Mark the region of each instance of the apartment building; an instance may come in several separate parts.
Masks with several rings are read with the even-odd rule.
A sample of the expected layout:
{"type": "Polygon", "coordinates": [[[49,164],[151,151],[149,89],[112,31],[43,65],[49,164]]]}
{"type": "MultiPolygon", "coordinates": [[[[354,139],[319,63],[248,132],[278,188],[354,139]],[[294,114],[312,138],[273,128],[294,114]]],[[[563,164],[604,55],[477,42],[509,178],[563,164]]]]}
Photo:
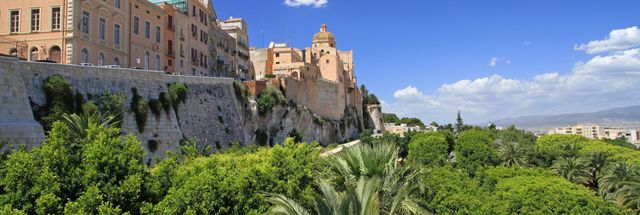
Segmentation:
{"type": "Polygon", "coordinates": [[[123,65],[128,65],[128,33],[129,26],[128,22],[129,0],[86,0],[81,2],[64,0],[22,0],[18,1],[3,1],[0,13],[0,53],[31,61],[39,61],[44,60],[59,63],[72,64],[89,63],[97,65],[106,65],[110,64],[123,65]]]}
{"type": "Polygon", "coordinates": [[[164,71],[163,61],[164,57],[164,44],[163,46],[164,22],[165,12],[161,7],[146,0],[131,0],[131,17],[130,21],[131,31],[131,42],[129,54],[131,63],[130,67],[148,70],[153,70],[164,71]]]}
{"type": "Polygon", "coordinates": [[[250,55],[250,51],[248,37],[248,26],[245,20],[241,18],[232,18],[219,22],[221,29],[233,38],[233,42],[236,43],[231,45],[235,46],[235,50],[232,54],[234,58],[236,68],[234,68],[236,76],[241,79],[247,80],[251,80],[255,79],[253,72],[253,67],[251,66],[250,55]]]}
{"type": "Polygon", "coordinates": [[[168,73],[182,75],[235,77],[246,79],[253,78],[248,74],[251,70],[245,21],[241,19],[230,20],[228,29],[234,36],[223,30],[218,21],[213,5],[208,0],[85,0],[81,1],[65,0],[21,0],[19,1],[5,1],[0,10],[0,54],[15,56],[24,60],[37,61],[43,60],[57,63],[72,64],[88,63],[98,66],[107,65],[164,71],[168,73]],[[236,38],[242,40],[237,43],[236,38]]]}
{"type": "Polygon", "coordinates": [[[592,139],[600,139],[605,137],[604,134],[604,129],[598,125],[589,125],[579,124],[579,125],[563,127],[552,129],[547,133],[552,134],[572,134],[579,135],[592,139]]]}

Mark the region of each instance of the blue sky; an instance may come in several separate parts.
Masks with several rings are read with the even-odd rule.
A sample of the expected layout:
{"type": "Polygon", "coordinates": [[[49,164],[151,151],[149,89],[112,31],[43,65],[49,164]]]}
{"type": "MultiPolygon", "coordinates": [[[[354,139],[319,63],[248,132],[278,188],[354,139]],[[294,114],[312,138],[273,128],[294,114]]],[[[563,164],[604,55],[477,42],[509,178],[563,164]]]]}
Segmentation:
{"type": "Polygon", "coordinates": [[[336,36],[338,49],[354,51],[358,84],[364,84],[384,101],[383,111],[396,113],[402,116],[418,117],[426,121],[452,122],[456,111],[460,109],[469,123],[482,123],[501,118],[537,114],[551,114],[593,111],[613,107],[640,104],[640,78],[640,56],[638,52],[640,30],[631,28],[640,25],[640,3],[636,0],[561,0],[443,0],[439,1],[419,0],[397,1],[360,0],[213,0],[219,18],[242,17],[248,20],[251,46],[264,47],[269,41],[290,42],[292,46],[302,48],[310,46],[310,40],[321,24],[325,22],[336,36]],[[604,51],[593,51],[597,45],[605,46],[604,51]],[[544,81],[543,77],[554,79],[544,81]]]}

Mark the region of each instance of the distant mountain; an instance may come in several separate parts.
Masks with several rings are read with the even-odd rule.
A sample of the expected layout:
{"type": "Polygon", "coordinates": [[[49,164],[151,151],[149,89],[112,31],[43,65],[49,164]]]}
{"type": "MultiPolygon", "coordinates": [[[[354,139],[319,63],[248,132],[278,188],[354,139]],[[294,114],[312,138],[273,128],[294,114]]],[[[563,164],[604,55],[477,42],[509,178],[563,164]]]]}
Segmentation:
{"type": "Polygon", "coordinates": [[[589,113],[579,113],[556,115],[546,115],[526,116],[513,118],[509,118],[498,120],[492,123],[504,127],[511,125],[515,125],[520,128],[531,130],[543,131],[552,128],[568,125],[572,125],[582,123],[595,123],[607,125],[632,125],[636,126],[640,125],[640,105],[610,109],[589,113]]]}

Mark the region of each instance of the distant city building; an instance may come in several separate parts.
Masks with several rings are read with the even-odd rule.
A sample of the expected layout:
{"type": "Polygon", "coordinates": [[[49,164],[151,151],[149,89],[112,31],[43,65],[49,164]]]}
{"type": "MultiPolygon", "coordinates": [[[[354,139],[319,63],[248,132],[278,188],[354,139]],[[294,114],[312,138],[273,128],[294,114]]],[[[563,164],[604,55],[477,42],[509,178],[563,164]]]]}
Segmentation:
{"type": "Polygon", "coordinates": [[[398,125],[394,123],[385,123],[385,131],[390,133],[393,134],[403,135],[408,132],[414,132],[431,131],[435,131],[438,129],[436,128],[429,128],[428,130],[424,130],[419,126],[407,126],[409,125],[403,123],[398,125]]]}
{"type": "Polygon", "coordinates": [[[640,141],[640,129],[618,128],[610,128],[608,127],[604,128],[599,125],[583,125],[579,125],[555,128],[548,131],[548,134],[571,134],[580,135],[592,139],[615,139],[623,137],[630,143],[635,145],[639,145],[640,141]]]}
{"type": "Polygon", "coordinates": [[[243,80],[253,80],[254,76],[251,64],[250,57],[250,52],[248,36],[248,26],[244,19],[240,18],[230,18],[230,19],[219,22],[220,28],[234,39],[230,40],[235,44],[227,44],[233,46],[234,46],[234,52],[232,52],[232,56],[234,60],[235,64],[235,68],[232,68],[235,73],[237,77],[243,80]]]}
{"type": "Polygon", "coordinates": [[[573,126],[563,127],[552,129],[547,133],[552,134],[572,134],[579,135],[592,139],[599,139],[604,138],[604,129],[602,128],[598,125],[588,125],[578,124],[580,125],[573,126]]]}

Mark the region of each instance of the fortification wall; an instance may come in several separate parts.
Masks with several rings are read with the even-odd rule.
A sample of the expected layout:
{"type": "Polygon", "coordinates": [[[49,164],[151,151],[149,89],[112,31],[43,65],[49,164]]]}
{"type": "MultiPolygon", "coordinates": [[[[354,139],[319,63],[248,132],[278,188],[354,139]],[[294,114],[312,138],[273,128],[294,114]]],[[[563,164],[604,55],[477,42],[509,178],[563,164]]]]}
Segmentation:
{"type": "Polygon", "coordinates": [[[7,63],[5,58],[0,58],[0,141],[7,141],[14,144],[23,144],[29,148],[39,145],[44,138],[44,134],[42,126],[34,119],[27,96],[27,91],[24,83],[21,79],[15,64],[11,63],[7,63]]]}
{"type": "MultiPolygon", "coordinates": [[[[245,145],[255,143],[257,130],[268,131],[270,142],[279,143],[293,130],[304,133],[306,141],[318,141],[324,145],[357,137],[359,133],[357,111],[348,110],[346,116],[344,106],[338,109],[332,103],[341,104],[335,99],[340,98],[335,86],[328,82],[315,89],[307,89],[305,84],[295,84],[301,91],[311,93],[299,98],[306,102],[318,89],[318,101],[322,100],[325,110],[336,110],[345,115],[345,119],[334,117],[329,119],[333,122],[323,123],[322,114],[316,115],[315,109],[309,109],[299,106],[280,106],[265,116],[258,115],[255,101],[249,98],[238,99],[234,92],[233,79],[209,77],[175,76],[159,72],[125,69],[115,69],[18,61],[14,59],[0,57],[0,82],[2,82],[0,97],[0,139],[8,140],[14,144],[39,145],[44,138],[44,133],[39,123],[34,120],[29,101],[42,107],[46,102],[43,84],[48,77],[57,74],[62,75],[69,83],[74,91],[83,94],[86,99],[90,95],[96,96],[106,93],[122,93],[126,96],[125,109],[122,132],[136,136],[141,140],[150,160],[154,156],[164,157],[167,150],[175,151],[180,140],[184,138],[195,138],[199,144],[226,147],[233,142],[239,142],[245,145]],[[132,88],[136,88],[139,95],[147,99],[157,99],[161,92],[168,92],[168,83],[183,82],[188,88],[186,102],[180,105],[177,111],[172,110],[157,117],[150,112],[143,132],[138,132],[134,114],[130,110],[132,96],[132,88]],[[157,142],[157,150],[150,151],[146,144],[152,141],[157,142]]],[[[315,100],[308,103],[314,104],[315,100]]]]}

